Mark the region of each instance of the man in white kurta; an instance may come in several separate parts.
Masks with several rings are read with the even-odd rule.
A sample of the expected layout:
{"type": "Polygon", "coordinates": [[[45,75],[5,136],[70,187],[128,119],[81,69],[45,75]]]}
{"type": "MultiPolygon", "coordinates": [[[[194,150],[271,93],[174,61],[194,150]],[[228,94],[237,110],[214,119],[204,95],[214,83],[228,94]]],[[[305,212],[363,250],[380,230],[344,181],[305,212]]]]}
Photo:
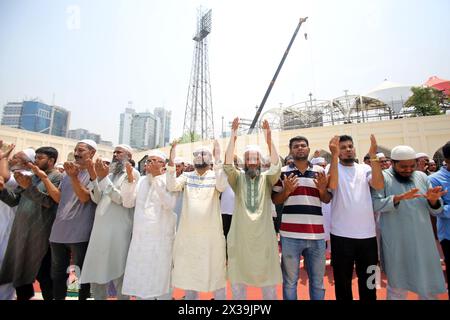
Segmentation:
{"type": "Polygon", "coordinates": [[[238,300],[246,299],[246,285],[261,287],[264,300],[276,300],[276,285],[282,283],[282,275],[277,240],[272,218],[272,210],[273,204],[271,199],[272,189],[280,177],[281,165],[275,146],[272,144],[270,128],[266,120],[263,125],[264,132],[270,155],[270,161],[271,165],[268,171],[261,173],[261,149],[257,146],[247,146],[244,155],[244,161],[245,167],[244,171],[237,170],[232,163],[239,124],[239,118],[233,120],[232,133],[226,154],[225,169],[229,183],[235,193],[235,204],[230,231],[227,238],[228,254],[228,276],[231,283],[233,294],[233,299],[238,300]]]}
{"type": "Polygon", "coordinates": [[[147,299],[170,300],[172,296],[171,284],[172,254],[176,223],[176,214],[174,213],[175,197],[166,191],[166,178],[161,171],[165,167],[166,157],[162,152],[152,151],[149,156],[146,167],[147,176],[140,179],[133,197],[127,197],[132,202],[127,205],[132,206],[135,200],[135,209],[133,225],[133,233],[127,260],[122,291],[125,295],[135,296],[139,299],[147,299]]]}
{"type": "Polygon", "coordinates": [[[99,300],[106,300],[108,296],[107,291],[109,282],[113,281],[118,300],[129,299],[121,293],[124,271],[131,237],[133,217],[133,205],[128,207],[126,190],[136,185],[139,179],[139,172],[131,167],[130,161],[132,149],[126,145],[119,145],[115,147],[112,161],[110,166],[106,165],[101,159],[96,159],[95,168],[92,161],[88,169],[91,178],[91,182],[88,186],[91,198],[97,205],[94,222],[81,274],[81,283],[90,283],[94,299],[99,300]]]}
{"type": "Polygon", "coordinates": [[[227,183],[220,159],[220,149],[216,140],[213,154],[215,159],[214,170],[210,170],[212,159],[211,153],[204,147],[193,152],[195,171],[186,173],[175,179],[175,168],[173,164],[176,143],[172,144],[171,157],[167,172],[167,189],[172,192],[183,190],[183,202],[180,220],[174,246],[173,286],[185,290],[187,300],[198,299],[198,292],[215,292],[215,299],[220,300],[225,299],[226,274],[226,251],[221,216],[219,195],[226,189],[227,183]]]}

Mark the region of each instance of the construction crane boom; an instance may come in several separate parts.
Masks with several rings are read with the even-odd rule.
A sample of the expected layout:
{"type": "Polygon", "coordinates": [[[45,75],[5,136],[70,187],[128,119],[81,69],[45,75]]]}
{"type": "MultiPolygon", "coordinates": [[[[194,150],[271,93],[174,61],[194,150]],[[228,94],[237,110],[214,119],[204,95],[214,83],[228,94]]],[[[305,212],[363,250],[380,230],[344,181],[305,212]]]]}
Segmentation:
{"type": "Polygon", "coordinates": [[[300,18],[299,23],[294,33],[286,50],[276,71],[273,78],[270,83],[268,88],[258,109],[253,120],[248,132],[250,135],[253,131],[259,118],[261,113],[268,98],[277,78],[280,72],[286,58],[293,43],[301,26],[308,18],[309,17],[304,17],[306,18],[300,18]]]}

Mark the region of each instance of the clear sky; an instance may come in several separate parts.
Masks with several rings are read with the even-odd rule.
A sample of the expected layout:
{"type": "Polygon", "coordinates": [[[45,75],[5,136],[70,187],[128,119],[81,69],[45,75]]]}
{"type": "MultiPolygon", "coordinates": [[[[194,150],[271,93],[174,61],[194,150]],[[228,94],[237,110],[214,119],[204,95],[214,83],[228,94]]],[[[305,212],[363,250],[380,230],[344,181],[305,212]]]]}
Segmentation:
{"type": "Polygon", "coordinates": [[[234,117],[254,118],[255,106],[259,104],[293,33],[300,17],[309,16],[309,20],[303,25],[271,94],[264,110],[310,99],[307,94],[311,91],[316,99],[328,99],[344,95],[343,90],[348,89],[350,93],[363,93],[385,80],[414,85],[423,84],[432,74],[450,80],[450,0],[223,0],[0,0],[0,106],[8,101],[36,97],[47,103],[54,103],[72,111],[70,129],[83,128],[102,135],[103,139],[117,142],[119,133],[119,115],[131,101],[138,112],[163,107],[173,111],[172,137],[181,136],[194,46],[193,36],[195,32],[198,5],[212,8],[212,31],[209,44],[211,81],[216,132],[221,132],[221,116],[228,122],[234,117]],[[308,41],[303,35],[308,32],[308,41]]]}

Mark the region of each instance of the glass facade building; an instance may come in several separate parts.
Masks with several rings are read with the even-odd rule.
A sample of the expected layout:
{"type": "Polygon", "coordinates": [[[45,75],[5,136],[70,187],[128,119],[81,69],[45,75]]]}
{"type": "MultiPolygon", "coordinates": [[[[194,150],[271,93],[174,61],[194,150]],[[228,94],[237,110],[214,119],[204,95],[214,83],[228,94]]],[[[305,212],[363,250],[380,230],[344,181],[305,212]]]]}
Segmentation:
{"type": "Polygon", "coordinates": [[[25,101],[21,102],[10,102],[3,108],[3,115],[1,123],[3,125],[25,130],[41,133],[54,135],[63,137],[67,136],[70,117],[70,112],[60,107],[51,106],[38,101],[25,101]]]}

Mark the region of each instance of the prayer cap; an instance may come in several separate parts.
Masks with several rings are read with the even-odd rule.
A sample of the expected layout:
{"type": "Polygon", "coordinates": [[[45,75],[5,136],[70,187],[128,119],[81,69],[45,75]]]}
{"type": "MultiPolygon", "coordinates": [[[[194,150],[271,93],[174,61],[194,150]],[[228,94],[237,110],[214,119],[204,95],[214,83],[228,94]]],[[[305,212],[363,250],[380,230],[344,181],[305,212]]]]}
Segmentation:
{"type": "Polygon", "coordinates": [[[207,153],[211,154],[211,152],[208,148],[201,146],[203,147],[200,147],[194,150],[193,154],[200,153],[200,152],[207,153]]]}
{"type": "Polygon", "coordinates": [[[28,148],[22,151],[31,162],[35,162],[35,150],[31,149],[32,148],[28,148]]]}
{"type": "Polygon", "coordinates": [[[55,167],[55,168],[59,169],[60,168],[64,168],[64,166],[62,162],[60,162],[56,164],[55,167]]]}
{"type": "Polygon", "coordinates": [[[261,148],[257,145],[247,145],[245,148],[244,153],[251,152],[256,152],[261,154],[262,152],[261,153],[261,148]]]}
{"type": "Polygon", "coordinates": [[[81,143],[86,144],[90,146],[94,149],[97,150],[97,143],[94,141],[90,139],[83,139],[85,140],[78,141],[77,144],[81,143]]]}
{"type": "Polygon", "coordinates": [[[385,158],[386,157],[384,153],[380,152],[381,153],[377,153],[376,156],[378,159],[381,158],[385,158]]]}
{"type": "Polygon", "coordinates": [[[132,149],[129,145],[123,144],[118,144],[120,145],[116,145],[115,148],[121,148],[129,152],[130,153],[132,153],[133,150],[132,149]]]}
{"type": "Polygon", "coordinates": [[[153,156],[153,157],[157,157],[160,158],[165,161],[167,160],[167,158],[166,154],[159,150],[151,150],[148,155],[149,158],[153,156]]]}
{"type": "Polygon", "coordinates": [[[180,164],[185,163],[184,159],[180,157],[175,157],[174,162],[174,164],[180,164]]]}
{"type": "Polygon", "coordinates": [[[425,153],[417,153],[415,157],[416,159],[424,157],[429,158],[429,156],[425,153]]]}
{"type": "Polygon", "coordinates": [[[401,145],[393,148],[391,152],[391,159],[394,160],[398,161],[403,160],[411,160],[416,159],[416,153],[412,147],[408,146],[401,145]]]}

